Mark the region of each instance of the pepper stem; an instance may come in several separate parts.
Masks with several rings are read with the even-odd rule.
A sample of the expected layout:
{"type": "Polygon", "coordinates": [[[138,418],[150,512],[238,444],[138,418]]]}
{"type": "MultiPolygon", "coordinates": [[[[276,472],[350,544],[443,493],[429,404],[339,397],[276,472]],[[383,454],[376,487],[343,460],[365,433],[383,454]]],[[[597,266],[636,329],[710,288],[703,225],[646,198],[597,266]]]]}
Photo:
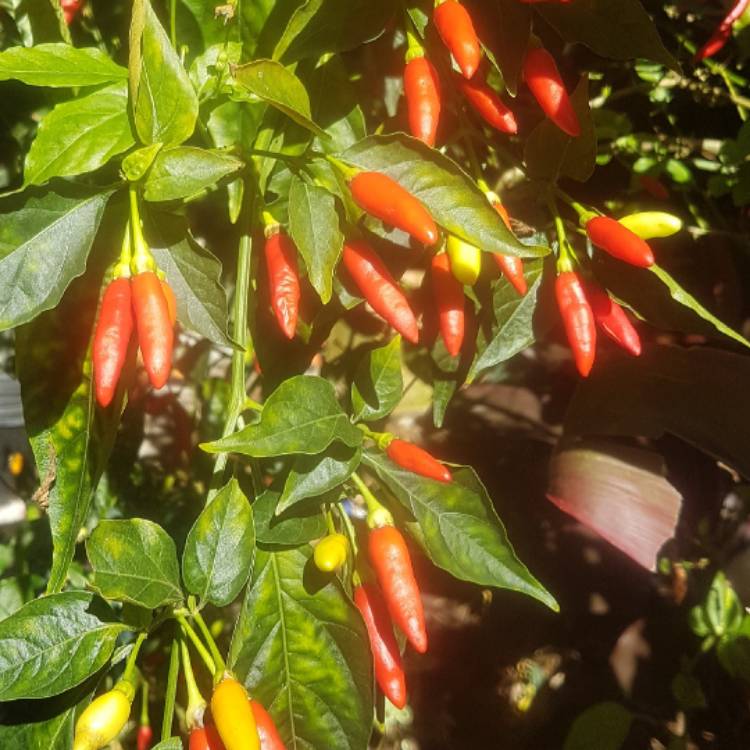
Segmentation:
{"type": "Polygon", "coordinates": [[[132,246],[131,241],[130,220],[126,224],[122,242],[120,255],[113,272],[113,278],[129,278],[131,274],[130,268],[132,259],[132,246]]]}
{"type": "Polygon", "coordinates": [[[557,262],[557,267],[558,273],[569,272],[573,270],[574,264],[575,254],[567,238],[566,230],[553,196],[548,196],[548,206],[553,219],[558,240],[559,252],[557,262]]]}
{"type": "Polygon", "coordinates": [[[192,667],[188,646],[184,637],[180,639],[180,646],[182,659],[182,663],[188,698],[188,705],[186,711],[186,720],[189,731],[195,727],[203,725],[203,715],[206,707],[206,703],[197,685],[192,667]]]}
{"type": "Polygon", "coordinates": [[[148,683],[145,679],[141,679],[141,701],[140,724],[142,726],[150,726],[150,723],[148,709],[148,701],[149,687],[148,683]]]}
{"type": "Polygon", "coordinates": [[[147,632],[143,631],[138,634],[134,645],[128,657],[122,678],[122,680],[134,684],[135,680],[134,679],[136,666],[136,660],[141,646],[148,636],[147,632]]]}
{"type": "Polygon", "coordinates": [[[226,667],[224,660],[220,653],[216,643],[200,612],[195,605],[195,600],[192,596],[188,598],[188,606],[194,619],[196,622],[209,648],[215,666],[214,671],[214,681],[217,682],[223,677],[226,667]]]}
{"type": "Polygon", "coordinates": [[[384,526],[394,525],[392,514],[380,503],[361,478],[356,471],[352,475],[352,480],[365,501],[368,510],[367,523],[370,528],[376,528],[384,526]]]}
{"type": "Polygon", "coordinates": [[[131,260],[131,271],[135,274],[156,270],[156,264],[149,248],[146,242],[143,234],[139,209],[136,185],[130,182],[129,187],[130,219],[130,225],[132,234],[133,248],[133,254],[131,260]]]}
{"type": "Polygon", "coordinates": [[[180,613],[175,615],[184,632],[191,641],[199,654],[210,673],[213,675],[216,670],[214,662],[199,636],[188,622],[184,615],[180,613]]]}

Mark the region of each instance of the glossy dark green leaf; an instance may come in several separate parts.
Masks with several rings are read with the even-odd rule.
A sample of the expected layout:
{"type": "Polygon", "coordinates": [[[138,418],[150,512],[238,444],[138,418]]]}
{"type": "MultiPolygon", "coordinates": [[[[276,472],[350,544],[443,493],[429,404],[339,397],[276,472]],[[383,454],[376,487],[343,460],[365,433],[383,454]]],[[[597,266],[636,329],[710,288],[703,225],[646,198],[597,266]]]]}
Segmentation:
{"type": "Polygon", "coordinates": [[[634,718],[631,712],[620,704],[613,702],[604,702],[593,705],[577,717],[572,726],[565,741],[564,750],[620,750],[625,744],[634,718]]]}
{"type": "Polygon", "coordinates": [[[321,187],[307,183],[297,177],[293,177],[289,191],[289,231],[294,242],[304,259],[308,269],[308,278],[324,304],[329,302],[332,296],[334,271],[343,248],[344,237],[339,226],[339,219],[333,194],[321,187]]]}
{"type": "Polygon", "coordinates": [[[91,593],[78,591],[53,594],[30,602],[0,624],[0,700],[4,701],[22,698],[42,698],[56,695],[79,684],[106,664],[111,656],[118,636],[128,628],[114,620],[114,615],[107,605],[91,593]]]}
{"type": "MultiPolygon", "coordinates": [[[[131,89],[135,89],[134,104],[134,118],[136,130],[141,141],[145,144],[161,142],[168,146],[181,143],[193,133],[198,112],[198,100],[188,76],[176,51],[172,48],[169,39],[148,0],[138,0],[137,5],[142,7],[142,34],[131,34],[131,89]]],[[[134,12],[134,23],[139,16],[134,12]]]]}
{"type": "Polygon", "coordinates": [[[319,135],[326,136],[325,132],[311,120],[310,100],[303,84],[296,75],[279,63],[271,60],[256,60],[238,67],[234,71],[235,79],[248,93],[268,103],[303,127],[319,135]]]}
{"type": "Polygon", "coordinates": [[[78,175],[95,170],[105,164],[114,156],[130,148],[134,142],[127,111],[127,85],[122,82],[58,105],[43,119],[25,161],[24,174],[25,184],[42,184],[54,177],[78,175]]]}
{"type": "Polygon", "coordinates": [[[182,600],[178,561],[174,542],[164,529],[154,522],[143,519],[101,520],[86,542],[87,555],[94,572],[92,586],[106,598],[131,603],[150,609],[182,600]]]}
{"type": "Polygon", "coordinates": [[[21,589],[19,578],[7,578],[0,580],[0,620],[4,619],[19,609],[24,603],[23,593],[21,589]]]}
{"type": "Polygon", "coordinates": [[[216,495],[201,513],[188,534],[182,560],[182,569],[185,586],[203,602],[209,602],[219,607],[228,605],[236,598],[250,575],[255,547],[255,535],[252,510],[237,481],[233,478],[216,495]]]}
{"type": "Polygon", "coordinates": [[[353,448],[336,442],[324,454],[312,456],[299,456],[295,458],[285,483],[282,495],[276,509],[276,515],[281,514],[292,506],[308,498],[319,496],[336,488],[346,481],[357,468],[361,460],[361,446],[353,448]]]}
{"type": "Polygon", "coordinates": [[[58,182],[49,191],[31,190],[0,200],[0,330],[11,328],[31,320],[42,312],[56,306],[70,282],[84,272],[87,258],[111,192],[92,193],[88,190],[58,182]]]}
{"type": "Polygon", "coordinates": [[[178,147],[160,151],[156,157],[144,183],[144,197],[151,201],[163,201],[187,198],[207,188],[212,188],[221,180],[241,170],[244,165],[242,161],[228,153],[217,150],[188,147],[178,147]]]}
{"type": "Polygon", "coordinates": [[[338,0],[306,0],[295,10],[273,52],[273,59],[281,59],[288,63],[311,57],[319,58],[325,53],[333,53],[352,49],[379,36],[394,13],[395,5],[394,0],[349,0],[345,3],[338,0]]]}
{"type": "Polygon", "coordinates": [[[403,380],[401,366],[401,336],[395,336],[387,345],[370,351],[359,363],[351,386],[352,418],[357,421],[372,421],[382,418],[391,412],[401,399],[403,391],[403,380]]]}
{"type": "Polygon", "coordinates": [[[97,48],[75,48],[68,44],[58,43],[48,43],[30,47],[12,47],[0,53],[0,80],[16,79],[30,85],[53,87],[68,87],[98,85],[127,79],[127,70],[113,62],[104,52],[97,48]]]}
{"type": "Polygon", "coordinates": [[[487,585],[514,590],[535,598],[556,611],[558,606],[555,600],[531,574],[523,563],[517,558],[485,489],[472,469],[465,467],[453,471],[454,481],[448,484],[421,477],[397,466],[380,453],[364,452],[363,463],[370,468],[414,517],[418,525],[411,524],[410,528],[433,562],[458,578],[482,585],[487,585]]]}
{"type": "Polygon", "coordinates": [[[572,4],[563,6],[552,3],[537,6],[537,10],[558,32],[566,41],[583,43],[599,55],[618,60],[645,58],[679,70],[679,64],[663,45],[655,26],[639,0],[577,0],[572,4]]]}
{"type": "MultiPolygon", "coordinates": [[[[49,718],[44,717],[36,721],[26,723],[6,724],[0,724],[0,746],[11,748],[22,748],[26,750],[69,750],[72,746],[74,734],[75,715],[76,710],[74,705],[49,718]]],[[[34,701],[35,705],[40,702],[34,701]]]]}
{"type": "Polygon", "coordinates": [[[312,565],[312,550],[308,545],[292,550],[273,552],[258,551],[252,577],[232,641],[228,664],[256,698],[268,708],[287,747],[332,748],[339,750],[366,750],[373,717],[372,667],[367,635],[361,619],[336,578],[322,577],[312,565]]]}
{"type": "Polygon", "coordinates": [[[385,173],[421,201],[431,213],[436,222],[448,231],[488,252],[497,252],[524,257],[534,257],[550,253],[548,248],[522,245],[505,226],[499,216],[476,185],[456,163],[418,140],[402,134],[384,136],[369,136],[342,153],[340,159],[361,169],[385,173]]]}
{"type": "Polygon", "coordinates": [[[256,457],[265,457],[292,454],[303,454],[310,455],[322,452],[334,441],[339,441],[350,447],[361,445],[362,432],[352,425],[336,400],[334,388],[330,382],[321,378],[301,375],[286,380],[273,392],[265,403],[259,421],[226,438],[201,446],[209,452],[234,452],[256,457]]]}
{"type": "Polygon", "coordinates": [[[274,513],[282,493],[269,488],[259,495],[253,504],[253,510],[256,532],[256,538],[259,544],[274,547],[296,547],[326,535],[326,523],[320,511],[319,504],[312,501],[295,505],[282,515],[278,516],[274,513]]]}

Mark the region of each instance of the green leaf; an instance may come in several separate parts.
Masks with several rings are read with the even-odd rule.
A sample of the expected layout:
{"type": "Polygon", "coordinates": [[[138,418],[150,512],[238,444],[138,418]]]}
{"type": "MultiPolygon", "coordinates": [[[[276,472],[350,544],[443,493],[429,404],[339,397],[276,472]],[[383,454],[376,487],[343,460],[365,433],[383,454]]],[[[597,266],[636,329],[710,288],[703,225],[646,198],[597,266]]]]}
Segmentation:
{"type": "Polygon", "coordinates": [[[116,64],[103,52],[97,48],[75,48],[68,44],[58,43],[48,43],[30,47],[12,47],[0,53],[0,80],[16,79],[30,85],[53,87],[69,87],[98,85],[127,79],[127,70],[116,64]]]}
{"type": "Polygon", "coordinates": [[[27,0],[1,0],[0,7],[8,12],[14,21],[23,42],[27,47],[46,42],[57,42],[62,40],[70,44],[70,33],[61,16],[61,10],[59,4],[45,0],[35,0],[31,2],[27,0]]]}
{"type": "Polygon", "coordinates": [[[578,0],[571,5],[557,6],[553,4],[539,5],[536,9],[557,31],[565,41],[582,43],[599,55],[618,60],[644,58],[661,63],[675,70],[680,70],[679,63],[664,46],[653,22],[638,0],[578,0]]]}
{"type": "Polygon", "coordinates": [[[621,750],[628,736],[633,719],[632,713],[620,704],[613,702],[603,702],[590,707],[576,718],[564,743],[564,750],[621,750]]]}
{"type": "Polygon", "coordinates": [[[167,145],[175,145],[184,142],[193,132],[198,113],[198,100],[189,78],[148,0],[138,0],[143,7],[143,34],[131,40],[131,46],[135,42],[135,51],[131,49],[131,82],[136,81],[134,101],[134,118],[136,130],[141,141],[145,144],[161,142],[167,145]]]}
{"type": "Polygon", "coordinates": [[[137,149],[128,154],[123,160],[121,164],[121,170],[127,180],[134,182],[138,181],[144,176],[151,166],[156,156],[164,145],[160,143],[155,143],[137,149]]]}
{"type": "Polygon", "coordinates": [[[335,53],[355,48],[380,36],[395,10],[395,3],[391,0],[348,0],[344,3],[334,0],[306,0],[294,12],[273,52],[273,59],[282,59],[288,63],[308,57],[320,58],[324,53],[335,53]]]}
{"type": "Polygon", "coordinates": [[[325,535],[327,526],[319,508],[319,503],[308,502],[296,505],[280,516],[276,516],[275,512],[280,496],[278,491],[268,489],[259,495],[253,504],[253,511],[258,544],[276,547],[297,547],[325,535]]]}
{"type": "Polygon", "coordinates": [[[19,579],[15,578],[7,578],[0,580],[0,620],[4,619],[12,614],[23,606],[24,602],[23,592],[22,592],[19,579]]]}
{"type": "Polygon", "coordinates": [[[357,447],[362,441],[362,432],[351,424],[336,400],[334,388],[327,380],[317,377],[300,375],[284,381],[266,401],[259,421],[226,438],[200,446],[210,453],[225,452],[234,452],[256,457],[267,457],[299,453],[309,455],[323,452],[333,441],[340,441],[350,447],[357,447]]]}
{"type": "Polygon", "coordinates": [[[230,154],[217,150],[188,147],[178,147],[158,152],[144,184],[144,197],[150,201],[163,201],[187,198],[205,189],[214,187],[219,181],[232,174],[239,172],[244,166],[243,162],[230,154]]]}
{"type": "Polygon", "coordinates": [[[255,535],[252,510],[237,481],[233,478],[217,494],[201,513],[188,534],[182,560],[182,569],[185,586],[203,602],[209,602],[219,607],[228,605],[236,598],[250,575],[255,546],[255,535]]]}
{"type": "Polygon", "coordinates": [[[549,248],[527,246],[520,243],[504,225],[500,217],[468,175],[453,161],[416,139],[401,134],[385,136],[369,136],[342,153],[340,159],[361,169],[385,173],[421,201],[430,212],[437,223],[453,234],[488,252],[497,252],[524,257],[533,257],[548,254],[549,248]]]}
{"type": "Polygon", "coordinates": [[[400,401],[403,393],[403,380],[401,366],[401,336],[395,336],[387,345],[370,351],[359,363],[351,387],[351,394],[353,414],[352,419],[356,421],[374,421],[388,415],[400,401]]]}
{"type": "Polygon", "coordinates": [[[173,737],[168,739],[167,739],[160,742],[156,745],[152,747],[152,750],[183,750],[183,743],[180,737],[173,737]]]}
{"type": "Polygon", "coordinates": [[[182,601],[177,555],[174,542],[164,529],[155,523],[144,519],[101,520],[86,542],[87,555],[94,572],[92,586],[106,598],[131,603],[151,610],[163,605],[182,601]]]}
{"type": "Polygon", "coordinates": [[[31,190],[0,200],[0,330],[16,327],[31,320],[42,312],[56,306],[71,281],[84,272],[88,256],[111,192],[92,193],[88,190],[57,182],[52,188],[45,191],[31,190]]]}
{"type": "Polygon", "coordinates": [[[80,530],[86,522],[92,497],[108,459],[116,433],[124,389],[123,385],[109,410],[97,409],[90,382],[90,367],[85,364],[96,311],[100,277],[87,275],[73,284],[57,307],[16,330],[16,368],[21,387],[25,422],[40,479],[38,502],[47,507],[53,544],[53,556],[47,591],[54,592],[61,590],[65,582],[80,530]]]}
{"type": "Polygon", "coordinates": [[[93,171],[105,164],[114,156],[130,148],[134,142],[127,111],[127,85],[123,82],[109,86],[82,97],[57,105],[42,121],[26,158],[24,176],[25,184],[42,184],[57,176],[73,176],[93,171]]]}
{"type": "Polygon", "coordinates": [[[295,176],[292,180],[289,192],[289,229],[290,235],[308,267],[308,278],[324,304],[329,302],[332,297],[334,272],[343,248],[344,237],[340,228],[335,199],[331,193],[321,187],[307,183],[295,176]]]}
{"type": "Polygon", "coordinates": [[[558,606],[555,600],[529,572],[525,565],[517,558],[485,489],[471,468],[465,467],[453,471],[453,482],[447,484],[422,477],[398,467],[382,454],[366,451],[363,455],[363,463],[375,472],[379,478],[412,515],[418,524],[410,524],[409,528],[435,564],[462,580],[517,591],[536,599],[558,612],[558,606]]]}
{"type": "Polygon", "coordinates": [[[691,310],[715,327],[721,333],[743,345],[750,348],[750,341],[726,325],[708,310],[694,297],[690,294],[672,277],[664,269],[657,265],[652,265],[649,270],[657,276],[668,289],[672,299],[691,310]]]}
{"type": "Polygon", "coordinates": [[[0,624],[0,700],[4,701],[22,698],[42,698],[56,695],[81,683],[104,666],[110,659],[118,637],[127,627],[114,621],[114,615],[106,604],[89,592],[65,592],[44,597],[30,602],[0,624]]]}
{"type": "Polygon", "coordinates": [[[333,748],[340,750],[365,750],[370,736],[373,713],[372,668],[367,635],[360,617],[335,578],[321,576],[312,565],[310,546],[276,552],[258,551],[252,578],[232,641],[228,662],[230,667],[256,698],[269,709],[283,740],[288,747],[333,748]]]}
{"type": "Polygon", "coordinates": [[[178,318],[183,325],[219,345],[232,346],[227,334],[227,309],[226,294],[220,282],[221,264],[211,252],[197,243],[191,234],[185,217],[158,212],[148,214],[146,233],[151,249],[160,269],[164,271],[176,297],[178,318]]]}
{"type": "Polygon", "coordinates": [[[279,63],[271,60],[257,60],[238,67],[234,71],[234,76],[238,84],[248,92],[271,105],[300,125],[316,134],[325,138],[327,133],[312,121],[309,97],[303,84],[292,72],[279,63]]]}
{"type": "Polygon", "coordinates": [[[281,498],[276,509],[276,514],[280,515],[290,507],[308,498],[320,496],[338,487],[349,478],[359,465],[361,460],[361,446],[353,448],[342,444],[333,444],[324,454],[313,456],[296,456],[286,480],[281,498]]]}

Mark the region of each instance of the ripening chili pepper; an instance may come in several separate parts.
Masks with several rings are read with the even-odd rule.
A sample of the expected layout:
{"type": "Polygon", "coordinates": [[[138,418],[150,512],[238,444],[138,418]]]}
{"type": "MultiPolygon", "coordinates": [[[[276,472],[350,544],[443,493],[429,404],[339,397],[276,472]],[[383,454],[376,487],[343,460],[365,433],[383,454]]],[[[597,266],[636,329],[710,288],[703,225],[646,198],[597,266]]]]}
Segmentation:
{"type": "Polygon", "coordinates": [[[174,332],[170,317],[168,304],[157,275],[150,270],[132,276],[131,283],[133,309],[137,328],[139,345],[143,356],[143,361],[151,383],[156,388],[161,388],[166,384],[171,370],[172,353],[174,332]]]}
{"type": "Polygon", "coordinates": [[[735,23],[743,14],[748,7],[750,0],[735,0],[731,8],[709,39],[695,54],[695,60],[699,61],[712,56],[723,48],[731,35],[732,28],[735,23]]]}
{"type": "Polygon", "coordinates": [[[455,0],[447,0],[434,9],[433,18],[436,28],[443,42],[451,53],[466,80],[472,78],[479,66],[482,53],[480,43],[473,25],[471,17],[465,7],[455,0]]]}
{"type": "Polygon", "coordinates": [[[260,746],[261,750],[285,750],[285,746],[271,717],[262,705],[257,700],[251,699],[250,704],[255,720],[260,742],[260,746]]]}
{"type": "Polygon", "coordinates": [[[410,342],[416,344],[419,337],[417,321],[405,296],[379,256],[363,241],[350,240],[345,242],[342,257],[343,263],[357,287],[374,311],[410,342]]]}
{"type": "MultiPolygon", "coordinates": [[[[520,295],[525,295],[528,289],[523,270],[523,262],[521,258],[511,255],[506,255],[499,253],[493,253],[493,256],[503,274],[520,295]]],[[[497,212],[501,217],[506,228],[512,232],[510,221],[510,216],[496,194],[490,191],[487,195],[488,199],[497,212]]]]}
{"type": "Polygon", "coordinates": [[[260,750],[260,742],[254,716],[247,693],[242,684],[232,677],[225,676],[215,688],[211,698],[211,713],[217,730],[226,750],[260,750]]]}
{"type": "Polygon", "coordinates": [[[591,282],[586,289],[587,299],[591,307],[596,322],[602,330],[620,346],[634,356],[639,356],[642,348],[639,334],[633,326],[622,307],[613,300],[606,291],[591,282]]]}
{"type": "Polygon", "coordinates": [[[453,235],[449,235],[446,245],[447,254],[450,260],[451,272],[458,281],[466,285],[473,285],[479,277],[481,271],[482,251],[475,246],[453,235]]]}
{"type": "Polygon", "coordinates": [[[137,750],[150,750],[153,739],[153,729],[148,725],[141,725],[138,730],[137,737],[137,750]]]}
{"type": "Polygon", "coordinates": [[[323,572],[332,572],[340,568],[346,562],[348,551],[348,540],[343,534],[337,533],[335,534],[330,534],[322,539],[315,547],[313,556],[316,567],[323,572]]]}
{"type": "Polygon", "coordinates": [[[7,467],[10,474],[14,477],[20,476],[24,469],[25,461],[24,454],[18,451],[15,451],[8,455],[7,462],[7,467]]]}
{"type": "Polygon", "coordinates": [[[84,5],[85,0],[61,0],[60,4],[63,12],[64,21],[68,26],[72,23],[75,17],[84,5]]]}
{"type": "Polygon", "coordinates": [[[431,265],[431,276],[434,299],[438,312],[440,332],[448,353],[453,357],[457,356],[460,352],[464,337],[465,329],[465,300],[462,285],[452,274],[448,255],[443,253],[433,257],[431,265]]]}
{"type": "Polygon", "coordinates": [[[394,526],[386,525],[371,530],[368,536],[368,553],[391,618],[406,636],[408,640],[419,653],[425,653],[427,649],[427,636],[425,626],[423,607],[418,586],[413,572],[411,560],[406,544],[400,532],[394,526]]]}
{"type": "Polygon", "coordinates": [[[410,131],[413,136],[419,138],[431,147],[435,145],[441,107],[441,88],[438,74],[431,62],[425,56],[417,56],[408,60],[404,70],[404,90],[406,98],[410,131]]]}
{"type": "Polygon", "coordinates": [[[386,223],[410,234],[427,246],[434,245],[438,239],[438,232],[436,224],[423,204],[394,180],[380,172],[360,172],[350,181],[350,189],[354,200],[362,209],[386,223]]]}
{"type": "Polygon", "coordinates": [[[406,704],[406,681],[401,657],[385,603],[379,590],[374,584],[364,583],[354,588],[354,602],[363,617],[367,630],[374,662],[374,669],[377,683],[380,689],[392,704],[401,710],[406,704]]]}
{"type": "Polygon", "coordinates": [[[653,252],[647,243],[636,234],[615,219],[604,216],[598,216],[589,220],[586,224],[586,231],[592,243],[617,259],[635,266],[645,268],[655,264],[653,252]]]}
{"type": "Polygon", "coordinates": [[[518,131],[518,125],[514,114],[497,93],[483,81],[479,80],[475,76],[471,81],[457,78],[458,85],[463,95],[482,118],[491,126],[504,133],[515,135],[518,131]]]}
{"type": "Polygon", "coordinates": [[[107,745],[118,736],[127,722],[130,712],[134,692],[131,684],[120,680],[113,689],[101,695],[92,701],[81,714],[76,722],[73,746],[73,750],[99,750],[107,745]]]}
{"type": "Polygon", "coordinates": [[[287,235],[276,226],[271,228],[265,243],[265,253],[268,275],[268,281],[272,307],[281,330],[288,339],[292,339],[295,334],[298,316],[300,295],[300,283],[298,274],[295,245],[287,235]]]}
{"type": "Polygon", "coordinates": [[[166,301],[170,321],[174,327],[177,320],[177,306],[174,292],[168,282],[164,279],[160,279],[160,285],[166,301]]]}
{"type": "Polygon", "coordinates": [[[191,730],[189,738],[189,750],[226,750],[215,727],[211,725],[207,725],[203,727],[196,727],[191,730]]]}
{"type": "Polygon", "coordinates": [[[644,240],[668,237],[681,231],[683,224],[680,218],[670,213],[658,211],[646,211],[632,214],[618,219],[621,224],[644,240]]]}
{"type": "Polygon", "coordinates": [[[568,340],[571,347],[578,372],[584,377],[588,376],[594,363],[596,350],[596,328],[592,309],[587,300],[583,284],[577,274],[572,271],[564,271],[557,276],[555,289],[557,302],[568,340]]]}
{"type": "Polygon", "coordinates": [[[97,401],[103,408],[110,404],[114,395],[126,357],[129,343],[133,329],[133,316],[130,278],[119,277],[109,283],[103,295],[93,341],[92,352],[94,387],[97,401]]]}
{"type": "Polygon", "coordinates": [[[438,461],[429,453],[416,445],[400,439],[393,439],[389,444],[386,450],[387,455],[394,463],[414,473],[446,483],[452,481],[452,475],[448,468],[438,461]]]}
{"type": "Polygon", "coordinates": [[[540,47],[531,47],[526,55],[523,66],[523,72],[524,78],[531,92],[545,114],[556,126],[571,137],[576,137],[580,135],[580,124],[554,59],[548,51],[540,47]]]}

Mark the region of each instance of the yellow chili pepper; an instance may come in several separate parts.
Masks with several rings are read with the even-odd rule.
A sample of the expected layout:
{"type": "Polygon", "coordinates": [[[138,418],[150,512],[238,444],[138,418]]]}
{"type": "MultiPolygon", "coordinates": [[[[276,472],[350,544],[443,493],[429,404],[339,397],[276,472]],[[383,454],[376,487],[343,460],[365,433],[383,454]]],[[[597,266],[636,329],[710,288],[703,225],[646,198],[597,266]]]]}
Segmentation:
{"type": "Polygon", "coordinates": [[[103,694],[91,702],[87,708],[81,714],[76,723],[73,750],[98,750],[108,745],[119,735],[126,723],[130,713],[134,692],[132,685],[125,681],[120,681],[113,689],[103,694]]]}
{"type": "Polygon", "coordinates": [[[620,223],[644,240],[668,237],[681,231],[683,224],[680,218],[667,212],[655,211],[633,213],[618,220],[620,223]]]}
{"type": "Polygon", "coordinates": [[[211,711],[215,724],[226,750],[260,750],[260,741],[254,716],[247,693],[243,685],[231,676],[225,676],[214,690],[211,700],[211,711]]]}
{"type": "Polygon", "coordinates": [[[331,572],[340,568],[346,561],[348,549],[348,540],[343,534],[338,533],[325,536],[316,546],[314,552],[314,561],[317,568],[324,572],[331,572]]]}
{"type": "Polygon", "coordinates": [[[451,272],[458,281],[466,285],[473,285],[478,279],[481,269],[481,261],[482,251],[475,246],[462,240],[455,236],[451,235],[447,241],[447,253],[450,260],[451,272]]]}

